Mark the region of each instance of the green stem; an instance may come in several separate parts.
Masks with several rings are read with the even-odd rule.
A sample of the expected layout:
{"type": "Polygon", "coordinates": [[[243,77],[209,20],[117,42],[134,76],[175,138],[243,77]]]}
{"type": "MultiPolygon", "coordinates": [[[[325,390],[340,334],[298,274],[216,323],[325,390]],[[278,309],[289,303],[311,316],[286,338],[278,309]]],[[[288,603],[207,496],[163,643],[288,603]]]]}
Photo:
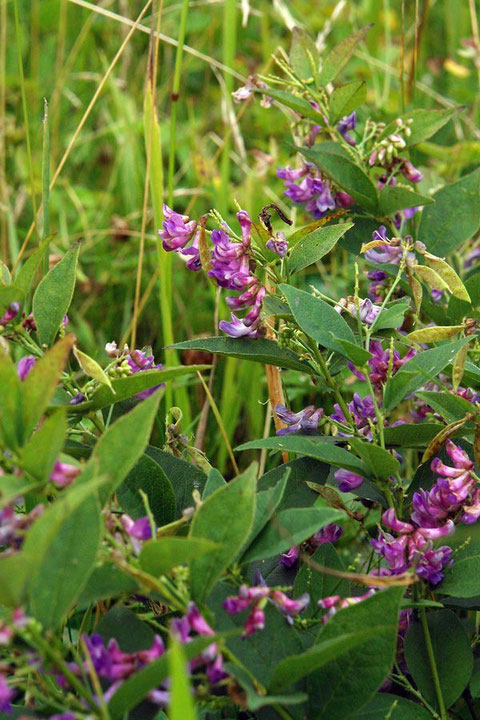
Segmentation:
{"type": "Polygon", "coordinates": [[[321,353],[315,341],[309,338],[309,346],[312,350],[327,384],[333,391],[340,407],[345,417],[355,432],[356,432],[356,428],[355,423],[346,403],[340,392],[339,388],[329,372],[326,362],[321,353]]]}
{"type": "Polygon", "coordinates": [[[427,652],[438,704],[441,720],[447,720],[446,710],[440,683],[434,652],[427,620],[425,608],[423,606],[419,612],[424,635],[427,652]]]}
{"type": "MultiPolygon", "coordinates": [[[[234,62],[236,49],[236,29],[237,15],[236,0],[225,0],[223,20],[223,64],[228,67],[232,66],[234,62]]],[[[230,177],[231,132],[227,119],[221,162],[221,189],[219,195],[219,208],[221,213],[225,216],[227,215],[230,177]]],[[[225,92],[230,95],[233,89],[233,77],[228,73],[224,73],[225,92]]],[[[231,98],[227,98],[226,100],[227,104],[231,98]]]]}
{"type": "Polygon", "coordinates": [[[177,106],[179,95],[182,65],[183,55],[183,48],[185,40],[189,0],[183,0],[180,21],[177,50],[176,48],[174,75],[172,89],[171,106],[170,129],[169,161],[168,168],[168,199],[170,207],[173,207],[173,192],[174,174],[176,150],[176,134],[177,106]]]}

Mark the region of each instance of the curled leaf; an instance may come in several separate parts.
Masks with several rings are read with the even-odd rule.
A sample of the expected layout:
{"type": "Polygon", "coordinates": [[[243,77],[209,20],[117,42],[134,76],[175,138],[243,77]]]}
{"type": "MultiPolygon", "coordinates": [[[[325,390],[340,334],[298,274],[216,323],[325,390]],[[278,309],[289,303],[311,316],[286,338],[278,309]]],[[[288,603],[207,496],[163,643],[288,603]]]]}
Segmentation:
{"type": "MultiPolygon", "coordinates": [[[[432,457],[436,455],[446,441],[461,427],[474,416],[470,413],[467,413],[464,418],[451,423],[446,426],[431,440],[424,453],[421,462],[422,464],[426,462],[432,457]]],[[[480,449],[480,436],[479,438],[479,451],[480,449]]],[[[477,426],[477,433],[478,431],[478,424],[477,426]]]]}
{"type": "Polygon", "coordinates": [[[464,345],[458,352],[454,360],[452,370],[452,379],[453,389],[456,391],[460,385],[462,380],[465,368],[465,364],[468,352],[468,345],[464,345]]]}
{"type": "Polygon", "coordinates": [[[457,298],[466,302],[471,303],[471,298],[465,286],[460,278],[455,271],[445,260],[430,253],[425,252],[423,256],[430,267],[444,280],[451,294],[457,298]]]}
{"type": "Polygon", "coordinates": [[[444,291],[448,289],[448,285],[438,273],[433,269],[427,266],[421,265],[416,265],[414,269],[415,275],[431,287],[439,291],[444,291]]]}
{"type": "Polygon", "coordinates": [[[388,242],[384,240],[377,239],[371,241],[367,243],[362,244],[360,251],[361,254],[368,251],[368,250],[376,248],[380,246],[384,246],[389,244],[388,242]]]}
{"type": "Polygon", "coordinates": [[[114,392],[110,379],[99,364],[92,358],[78,349],[75,345],[73,348],[73,352],[78,362],[84,373],[98,382],[109,387],[114,392]]]}
{"type": "Polygon", "coordinates": [[[206,237],[205,226],[207,219],[206,215],[199,219],[199,224],[198,244],[199,250],[199,254],[202,267],[204,271],[208,274],[211,268],[210,249],[209,249],[206,237]]]}
{"type": "Polygon", "coordinates": [[[455,336],[463,329],[463,325],[458,325],[454,326],[438,326],[423,328],[409,333],[407,337],[410,341],[421,343],[429,343],[441,341],[455,336]]]}

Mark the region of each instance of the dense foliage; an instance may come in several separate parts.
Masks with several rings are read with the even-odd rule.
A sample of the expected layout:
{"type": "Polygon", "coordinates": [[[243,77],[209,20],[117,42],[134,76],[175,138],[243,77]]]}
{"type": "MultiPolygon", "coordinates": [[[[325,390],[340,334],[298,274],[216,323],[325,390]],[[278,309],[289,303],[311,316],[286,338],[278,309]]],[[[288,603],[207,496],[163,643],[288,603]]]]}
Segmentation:
{"type": "MultiPolygon", "coordinates": [[[[373,111],[367,102],[367,80],[350,74],[350,61],[368,39],[369,25],[330,45],[293,26],[289,53],[279,47],[273,55],[274,72],[253,74],[231,94],[244,117],[261,112],[272,126],[285,114],[291,127],[282,126],[285,161],[276,167],[275,192],[260,183],[247,211],[223,186],[208,213],[195,213],[182,194],[163,193],[162,133],[155,79],[158,47],[151,36],[144,111],[144,203],[136,285],[126,301],[133,307],[132,321],[110,324],[82,258],[86,244],[77,240],[61,253],[50,227],[49,122],[44,120],[41,221],[20,247],[10,229],[0,271],[0,715],[44,718],[161,719],[417,720],[479,717],[480,711],[479,639],[480,465],[479,269],[480,171],[475,164],[476,141],[452,144],[448,129],[475,122],[468,109],[451,103],[437,110],[410,103],[400,112],[373,111]],[[152,194],[151,221],[158,226],[157,252],[163,358],[138,320],[150,294],[140,300],[148,192],[152,194]],[[170,310],[174,294],[195,325],[206,308],[212,316],[200,331],[181,341],[170,310]],[[91,292],[106,328],[92,332],[87,321],[89,307],[78,309],[78,285],[91,292]],[[221,372],[223,395],[217,405],[214,387],[221,372]],[[450,175],[440,159],[456,158],[450,175]]],[[[130,232],[129,223],[116,217],[110,251],[115,260],[130,232]]],[[[170,125],[169,181],[174,183],[176,121],[170,125]]],[[[239,148],[238,118],[227,107],[226,115],[239,148]]],[[[221,168],[228,181],[230,148],[226,145],[221,168]]],[[[236,11],[227,1],[225,18],[233,21],[236,11]]],[[[187,15],[181,14],[180,45],[187,15]]]]}

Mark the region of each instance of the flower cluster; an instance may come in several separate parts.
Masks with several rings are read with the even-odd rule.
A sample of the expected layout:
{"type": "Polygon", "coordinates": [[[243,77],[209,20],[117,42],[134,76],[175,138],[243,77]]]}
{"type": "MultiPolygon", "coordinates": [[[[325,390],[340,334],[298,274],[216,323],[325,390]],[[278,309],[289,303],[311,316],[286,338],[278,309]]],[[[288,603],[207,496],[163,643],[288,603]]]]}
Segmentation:
{"type": "Polygon", "coordinates": [[[371,544],[375,552],[383,556],[387,562],[390,575],[404,572],[413,566],[419,576],[433,584],[438,584],[444,576],[443,570],[451,563],[452,549],[447,546],[433,548],[433,541],[452,535],[455,531],[455,522],[471,524],[476,522],[480,516],[480,489],[476,487],[476,479],[472,476],[473,464],[466,453],[449,440],[446,444],[446,451],[453,463],[453,467],[445,464],[438,458],[434,459],[431,466],[433,471],[439,476],[434,486],[428,491],[422,489],[414,493],[412,501],[413,509],[409,522],[403,522],[396,517],[395,511],[391,508],[383,514],[382,521],[385,526],[396,533],[396,537],[382,530],[377,539],[372,540],[371,544]]]}
{"type": "MultiPolygon", "coordinates": [[[[402,358],[396,349],[390,350],[390,348],[384,349],[380,340],[372,340],[369,345],[369,351],[373,356],[367,361],[370,368],[369,378],[373,386],[381,390],[381,386],[386,382],[389,376],[393,376],[406,362],[416,355],[416,351],[412,347],[402,358]]],[[[359,379],[365,382],[367,378],[362,372],[355,368],[355,367],[350,361],[347,366],[359,379]]]]}
{"type": "MultiPolygon", "coordinates": [[[[314,549],[325,543],[334,543],[339,540],[343,532],[343,530],[341,526],[335,523],[330,523],[317,532],[307,540],[305,544],[307,548],[314,549]]],[[[284,566],[289,567],[293,566],[298,560],[300,553],[300,546],[294,546],[286,553],[282,554],[281,558],[281,562],[284,566]]]]}
{"type": "MultiPolygon", "coordinates": [[[[125,373],[129,375],[148,370],[156,369],[161,370],[164,366],[160,363],[155,363],[155,359],[150,347],[142,350],[136,349],[132,350],[126,345],[120,350],[115,342],[106,343],[105,350],[110,357],[119,359],[120,363],[116,368],[116,372],[125,373]]],[[[136,398],[144,399],[150,396],[165,385],[163,383],[147,389],[136,394],[136,398]]]]}
{"type": "MultiPolygon", "coordinates": [[[[209,259],[210,267],[208,274],[220,287],[240,293],[225,300],[232,311],[244,310],[250,308],[245,317],[240,319],[233,311],[231,315],[231,321],[220,321],[219,329],[232,337],[247,337],[254,338],[261,335],[260,312],[266,292],[254,273],[255,265],[251,248],[251,219],[246,211],[242,210],[236,214],[241,230],[241,238],[237,241],[232,242],[228,227],[212,231],[211,238],[213,245],[209,259]]],[[[170,251],[174,250],[184,256],[188,256],[187,267],[192,270],[199,270],[201,266],[198,244],[199,240],[198,231],[191,245],[187,247],[195,232],[197,224],[186,216],[175,213],[168,206],[164,206],[165,219],[163,223],[163,230],[159,231],[165,250],[170,251]]],[[[277,235],[271,242],[270,248],[282,257],[287,249],[285,238],[277,235]]]]}
{"type": "Polygon", "coordinates": [[[323,408],[316,408],[312,405],[308,406],[302,410],[296,413],[288,409],[282,404],[275,405],[275,414],[287,427],[277,430],[277,435],[284,435],[297,433],[306,434],[315,434],[318,430],[318,425],[324,414],[323,408]]]}
{"type": "Polygon", "coordinates": [[[329,180],[325,179],[320,171],[313,164],[305,163],[298,169],[293,169],[288,166],[284,168],[277,168],[277,176],[284,180],[286,189],[284,194],[296,204],[305,205],[305,210],[310,213],[317,219],[324,217],[327,212],[340,208],[349,207],[353,202],[353,198],[348,194],[338,190],[334,190],[329,180]]]}
{"type": "Polygon", "coordinates": [[[309,605],[310,597],[306,592],[296,600],[291,599],[281,591],[268,587],[261,576],[259,576],[259,584],[249,587],[245,584],[241,585],[236,596],[229,596],[223,603],[224,608],[231,616],[249,609],[249,614],[246,621],[243,634],[245,638],[252,635],[258,630],[263,630],[265,626],[265,616],[264,609],[269,601],[286,617],[289,622],[293,622],[293,618],[303,611],[309,605]]]}

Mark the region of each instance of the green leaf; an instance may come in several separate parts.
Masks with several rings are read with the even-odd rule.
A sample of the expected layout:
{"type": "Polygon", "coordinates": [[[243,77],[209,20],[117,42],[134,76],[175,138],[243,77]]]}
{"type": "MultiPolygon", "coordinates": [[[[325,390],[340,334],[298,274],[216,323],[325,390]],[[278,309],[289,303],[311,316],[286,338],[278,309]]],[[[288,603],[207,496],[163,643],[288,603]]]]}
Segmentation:
{"type": "Polygon", "coordinates": [[[275,341],[264,339],[213,337],[209,338],[201,338],[176,344],[172,347],[179,350],[190,349],[196,349],[214,353],[262,363],[313,374],[313,369],[306,363],[299,360],[297,354],[287,349],[281,348],[275,341]]]}
{"type": "Polygon", "coordinates": [[[98,600],[114,598],[125,594],[130,595],[138,591],[139,587],[134,579],[120,570],[117,566],[112,563],[104,563],[104,564],[94,568],[79,596],[77,600],[78,605],[84,607],[98,600]]]}
{"type": "Polygon", "coordinates": [[[173,638],[170,652],[169,665],[171,680],[169,711],[169,720],[196,720],[197,715],[190,685],[188,668],[187,663],[183,649],[174,636],[173,638]]]}
{"type": "Polygon", "coordinates": [[[464,242],[475,235],[480,226],[480,168],[454,183],[444,186],[433,195],[434,205],[426,207],[422,213],[419,226],[417,239],[426,244],[429,252],[442,256],[451,252],[464,242]]]}
{"type": "Polygon", "coordinates": [[[352,448],[362,459],[369,470],[372,476],[381,480],[387,480],[390,476],[394,476],[399,472],[400,468],[399,462],[391,453],[377,445],[370,442],[364,442],[356,438],[350,438],[349,442],[352,448]]]}
{"type": "Polygon", "coordinates": [[[327,56],[323,60],[322,67],[318,79],[319,84],[324,86],[333,81],[347,63],[358,45],[362,42],[372,25],[371,24],[364,27],[351,35],[347,37],[331,49],[327,56]]]}
{"type": "Polygon", "coordinates": [[[99,489],[103,480],[99,480],[81,487],[74,486],[68,490],[38,518],[28,532],[22,550],[22,554],[30,564],[30,576],[28,585],[29,611],[47,629],[55,629],[75,602],[93,569],[100,543],[102,525],[95,490],[99,489]]]}
{"type": "Polygon", "coordinates": [[[15,553],[4,557],[0,557],[0,605],[8,607],[18,607],[24,604],[25,600],[27,583],[30,578],[30,562],[24,553],[15,553]]]}
{"type": "MultiPolygon", "coordinates": [[[[473,667],[473,656],[468,638],[459,618],[450,609],[427,613],[427,621],[442,693],[446,708],[450,707],[459,697],[469,682],[473,667]]],[[[410,626],[405,639],[405,658],[410,672],[416,685],[428,702],[438,709],[437,698],[422,625],[419,621],[410,626]]]]}
{"type": "MultiPolygon", "coordinates": [[[[399,116],[405,124],[410,118],[413,122],[409,125],[411,132],[410,137],[404,136],[407,147],[410,147],[426,140],[433,135],[440,129],[458,112],[457,108],[452,109],[438,110],[432,110],[416,109],[408,111],[404,114],[399,116]]],[[[398,132],[398,127],[395,120],[386,126],[379,139],[387,138],[390,134],[398,132]]]]}
{"type": "Polygon", "coordinates": [[[209,369],[210,365],[192,365],[167,368],[160,370],[146,370],[121,378],[115,378],[111,380],[111,389],[105,385],[96,389],[89,400],[79,405],[69,407],[69,412],[80,413],[95,411],[134,396],[138,393],[178,377],[209,369]]]}
{"type": "Polygon", "coordinates": [[[67,429],[66,417],[66,413],[63,409],[59,409],[46,419],[40,427],[34,434],[28,443],[22,450],[20,455],[22,467],[36,480],[43,482],[48,482],[56,460],[63,446],[67,429]]]}
{"type": "Polygon", "coordinates": [[[403,322],[405,313],[410,309],[410,304],[401,301],[399,302],[395,302],[387,306],[382,312],[378,314],[376,319],[372,326],[371,330],[377,331],[383,329],[395,329],[401,326],[403,322]]]}
{"type": "Polygon", "coordinates": [[[353,226],[353,223],[344,223],[346,224],[333,225],[316,229],[296,243],[290,255],[288,262],[289,271],[293,273],[297,272],[316,262],[333,249],[341,236],[353,226]]]}
{"type": "Polygon", "coordinates": [[[43,484],[42,482],[30,482],[23,477],[19,477],[12,475],[2,475],[0,478],[0,508],[7,506],[20,497],[26,497],[31,492],[33,492],[41,488],[43,484]]]}
{"type": "Polygon", "coordinates": [[[97,631],[104,639],[106,645],[112,637],[115,639],[123,652],[134,652],[137,650],[146,650],[150,649],[154,641],[154,632],[150,625],[145,622],[134,612],[126,607],[118,604],[111,608],[102,618],[98,626],[97,631]]]}
{"type": "Polygon", "coordinates": [[[381,215],[388,216],[393,215],[398,211],[407,208],[430,205],[434,202],[432,198],[421,195],[415,192],[406,186],[400,185],[392,186],[387,184],[379,193],[379,206],[381,215]]]}
{"type": "MultiPolygon", "coordinates": [[[[461,397],[446,392],[420,391],[417,396],[431,406],[435,411],[449,422],[454,422],[463,418],[467,413],[471,413],[474,409],[471,402],[461,397]]],[[[437,427],[437,430],[442,429],[437,427]]]]}
{"type": "Polygon", "coordinates": [[[150,541],[143,544],[139,559],[140,565],[143,570],[156,577],[168,573],[171,569],[180,565],[185,564],[218,550],[220,546],[218,544],[208,540],[200,538],[167,536],[155,541],[150,541]]]}
{"type": "Polygon", "coordinates": [[[261,449],[265,448],[280,451],[286,451],[308,456],[337,467],[341,467],[352,471],[367,477],[369,473],[361,460],[351,453],[320,436],[316,438],[297,435],[287,435],[285,436],[276,436],[248,442],[241,445],[236,448],[238,450],[261,449]]]}
{"type": "Polygon", "coordinates": [[[270,87],[266,88],[268,89],[258,91],[270,97],[296,112],[303,117],[312,120],[317,123],[321,123],[323,120],[322,115],[306,100],[300,97],[295,96],[290,93],[270,87]]]}
{"type": "Polygon", "coordinates": [[[218,470],[212,469],[209,474],[207,480],[202,496],[202,500],[205,500],[207,497],[220,488],[226,486],[226,481],[218,470]]]}
{"type": "Polygon", "coordinates": [[[173,521],[176,516],[176,502],[172,485],[159,465],[148,455],[143,454],[117,490],[118,501],[122,509],[135,519],[146,516],[146,510],[140,490],[147,496],[149,506],[156,524],[160,527],[173,521]]]}
{"type": "Polygon", "coordinates": [[[302,542],[326,525],[333,522],[344,519],[345,515],[343,511],[324,507],[296,508],[283,510],[273,516],[266,526],[251,545],[241,559],[242,564],[275,556],[302,542]]]}
{"type": "Polygon", "coordinates": [[[23,302],[24,298],[24,294],[21,288],[17,287],[14,285],[0,285],[0,317],[12,302],[23,302]]]}
{"type": "Polygon", "coordinates": [[[429,423],[423,422],[415,424],[403,424],[395,427],[385,428],[384,435],[386,445],[392,447],[417,448],[423,448],[432,440],[442,427],[439,423],[429,423]]]}
{"type": "Polygon", "coordinates": [[[390,588],[379,592],[357,604],[338,611],[325,625],[319,634],[316,643],[320,644],[358,631],[377,630],[374,637],[324,666],[320,670],[310,674],[307,680],[307,691],[311,697],[307,716],[319,720],[342,720],[351,716],[354,709],[360,707],[370,699],[386,678],[392,666],[396,647],[398,618],[400,603],[404,593],[403,588],[390,588]]]}
{"type": "Polygon", "coordinates": [[[455,356],[459,349],[469,342],[469,337],[458,341],[445,344],[419,353],[404,364],[391,379],[387,382],[384,397],[384,408],[387,412],[393,409],[407,395],[415,391],[428,380],[434,379],[449,363],[453,362],[455,356]]]}
{"type": "Polygon", "coordinates": [[[436,588],[440,593],[459,598],[470,598],[480,594],[480,544],[478,541],[469,544],[460,556],[456,557],[452,566],[446,570],[444,579],[436,588]]]}
{"type": "Polygon", "coordinates": [[[432,716],[423,706],[406,699],[399,696],[385,693],[375,695],[368,704],[351,716],[351,720],[384,720],[388,717],[388,720],[431,720],[432,716]]]}
{"type": "Polygon", "coordinates": [[[148,443],[153,423],[158,410],[159,398],[157,393],[149,398],[141,402],[132,410],[118,419],[115,423],[108,428],[97,443],[83,473],[76,480],[76,485],[87,482],[95,475],[108,476],[110,481],[98,492],[102,506],[111,494],[117,489],[142,455],[148,443]]]}
{"type": "Polygon", "coordinates": [[[355,337],[351,329],[343,318],[331,305],[309,293],[285,284],[281,284],[280,288],[286,299],[293,315],[300,328],[322,346],[336,351],[343,355],[345,351],[336,339],[343,339],[355,345],[355,337]]]}
{"type": "Polygon", "coordinates": [[[247,670],[240,666],[233,663],[226,663],[224,666],[229,675],[235,678],[245,692],[246,696],[246,705],[247,709],[254,711],[266,706],[279,705],[293,705],[300,704],[306,701],[309,697],[304,693],[296,693],[285,695],[260,695],[257,690],[247,670]]]}
{"type": "Polygon", "coordinates": [[[369,212],[377,212],[378,198],[375,186],[368,176],[351,158],[347,151],[334,142],[324,142],[311,149],[296,146],[296,150],[315,163],[325,175],[335,182],[340,188],[350,194],[359,204],[364,206],[369,212]]]}
{"type": "Polygon", "coordinates": [[[204,473],[191,463],[185,461],[150,445],[145,452],[158,463],[171,483],[175,493],[177,512],[177,518],[181,517],[183,510],[188,507],[192,507],[193,503],[192,496],[193,491],[198,490],[201,494],[206,484],[206,477],[204,473]]]}
{"type": "Polygon", "coordinates": [[[196,511],[192,521],[189,535],[192,539],[203,538],[219,544],[221,548],[214,554],[212,553],[191,562],[190,578],[192,595],[196,601],[200,602],[205,600],[215,583],[226,569],[235,559],[249,536],[253,522],[255,509],[256,469],[253,465],[250,471],[240,476],[208,497],[196,511]]]}
{"type": "Polygon", "coordinates": [[[0,350],[0,437],[4,448],[14,450],[18,448],[23,442],[24,436],[23,413],[23,389],[16,368],[8,354],[4,353],[0,350]]]}
{"type": "Polygon", "coordinates": [[[22,384],[24,399],[23,415],[24,419],[24,432],[26,437],[32,432],[40,420],[60,380],[62,373],[75,340],[74,335],[68,335],[56,343],[45,355],[35,362],[33,367],[22,384]]]}
{"type": "Polygon", "coordinates": [[[289,58],[291,67],[296,75],[303,80],[310,80],[318,70],[320,60],[318,50],[313,40],[306,31],[298,27],[292,28],[292,40],[289,58]]]}
{"type": "Polygon", "coordinates": [[[23,293],[25,297],[30,290],[37,270],[46,254],[49,243],[52,236],[48,236],[43,238],[39,246],[29,257],[22,266],[16,275],[15,280],[15,286],[19,288],[23,293]]]}
{"type": "Polygon", "coordinates": [[[366,101],[366,82],[357,80],[336,87],[330,98],[329,117],[330,115],[330,124],[334,125],[344,117],[350,114],[366,101]]]}
{"type": "Polygon", "coordinates": [[[270,687],[274,692],[288,687],[330,663],[336,661],[343,655],[374,639],[378,633],[391,631],[396,625],[378,625],[364,629],[357,629],[353,632],[338,635],[328,639],[323,642],[319,642],[302,654],[292,656],[285,659],[275,668],[270,687]]]}
{"type": "Polygon", "coordinates": [[[38,285],[33,300],[33,313],[40,342],[49,346],[53,343],[70,305],[73,295],[79,250],[80,245],[76,243],[47,274],[38,285]]]}
{"type": "MultiPolygon", "coordinates": [[[[302,613],[302,617],[319,617],[321,611],[318,605],[318,600],[334,595],[345,597],[350,596],[350,584],[347,580],[323,573],[310,566],[307,562],[303,562],[295,578],[293,593],[293,598],[308,592],[310,599],[310,603],[302,613]]],[[[331,543],[324,543],[317,548],[311,559],[314,563],[340,571],[346,570],[339,554],[331,543]]]]}
{"type": "Polygon", "coordinates": [[[254,520],[249,538],[246,544],[246,548],[251,544],[267,523],[277,509],[282,500],[290,473],[290,469],[286,468],[281,479],[274,485],[268,489],[257,493],[256,498],[256,506],[254,520]]]}
{"type": "MultiPolygon", "coordinates": [[[[171,654],[171,649],[164,655],[137,671],[118,688],[108,703],[108,708],[111,720],[121,720],[127,712],[138,705],[148,694],[152,690],[160,686],[169,674],[169,666],[171,654]]],[[[216,638],[208,637],[199,637],[184,646],[185,661],[189,661],[200,655],[203,650],[210,645],[216,638]]]]}

